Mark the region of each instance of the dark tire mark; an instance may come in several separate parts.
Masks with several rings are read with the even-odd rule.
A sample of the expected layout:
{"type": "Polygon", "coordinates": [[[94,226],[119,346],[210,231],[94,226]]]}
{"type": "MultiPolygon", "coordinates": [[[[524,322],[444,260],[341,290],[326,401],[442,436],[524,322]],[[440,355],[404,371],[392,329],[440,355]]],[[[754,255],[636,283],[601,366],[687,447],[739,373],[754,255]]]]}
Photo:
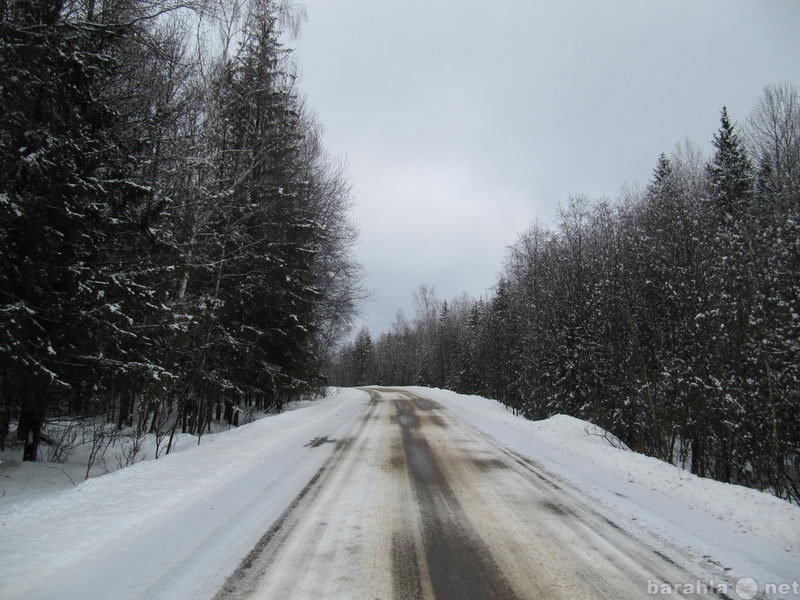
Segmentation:
{"type": "Polygon", "coordinates": [[[440,599],[479,600],[493,599],[514,600],[519,597],[503,575],[488,546],[473,528],[459,501],[437,463],[435,456],[423,434],[418,431],[419,422],[411,402],[395,401],[401,432],[408,474],[421,514],[423,546],[431,583],[435,597],[440,599]]]}
{"type": "Polygon", "coordinates": [[[550,501],[545,501],[540,503],[541,507],[546,510],[562,517],[566,517],[568,516],[572,517],[576,516],[574,512],[570,509],[560,504],[550,501]]]}
{"type": "MultiPolygon", "coordinates": [[[[313,501],[314,497],[318,496],[326,478],[341,461],[344,454],[352,446],[354,441],[370,422],[370,418],[378,407],[377,402],[370,402],[367,407],[365,416],[357,420],[357,426],[352,436],[346,437],[340,440],[327,440],[327,436],[323,438],[315,438],[312,442],[322,439],[335,443],[334,451],[330,456],[257,543],[230,576],[225,581],[213,600],[225,600],[248,597],[254,592],[259,579],[269,568],[272,558],[279,548],[281,541],[289,537],[300,522],[296,517],[298,510],[304,502],[313,501]]],[[[371,399],[380,398],[377,393],[370,391],[371,399]]],[[[320,526],[325,527],[323,522],[320,526]]]]}
{"type": "Polygon", "coordinates": [[[330,440],[330,442],[335,442],[335,451],[341,452],[349,449],[353,444],[355,439],[355,435],[350,437],[347,437],[340,440],[330,440]]]}
{"type": "Polygon", "coordinates": [[[314,487],[328,467],[327,463],[322,466],[269,529],[256,544],[236,569],[226,580],[221,588],[214,597],[214,600],[221,600],[246,594],[253,591],[251,585],[242,585],[251,579],[250,575],[259,558],[263,555],[272,541],[280,533],[290,533],[296,523],[287,528],[286,532],[283,531],[290,516],[314,487]]]}
{"type": "Polygon", "coordinates": [[[653,552],[663,560],[673,565],[677,565],[677,563],[669,557],[663,553],[658,550],[653,550],[653,552]]]}
{"type": "Polygon", "coordinates": [[[423,596],[421,571],[415,543],[411,535],[406,532],[395,532],[392,537],[392,560],[393,570],[392,574],[393,592],[393,597],[398,600],[421,600],[423,596]]]}
{"type": "Polygon", "coordinates": [[[494,469],[504,470],[509,468],[507,464],[501,460],[496,458],[492,459],[482,459],[473,459],[472,463],[482,472],[486,472],[494,469]]]}

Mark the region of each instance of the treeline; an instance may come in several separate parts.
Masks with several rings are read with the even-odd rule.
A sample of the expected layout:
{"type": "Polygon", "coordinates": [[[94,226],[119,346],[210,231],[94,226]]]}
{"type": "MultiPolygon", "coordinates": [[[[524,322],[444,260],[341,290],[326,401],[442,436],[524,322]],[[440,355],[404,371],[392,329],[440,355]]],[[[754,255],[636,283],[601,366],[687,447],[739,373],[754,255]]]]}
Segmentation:
{"type": "Polygon", "coordinates": [[[350,192],[340,168],[324,153],[319,128],[295,87],[295,68],[282,31],[298,24],[294,9],[273,0],[6,0],[0,3],[0,367],[0,412],[5,425],[16,420],[26,460],[35,460],[42,428],[48,417],[98,418],[162,435],[165,428],[201,434],[223,411],[230,422],[237,403],[268,409],[323,385],[322,371],[354,313],[359,296],[359,269],[351,257],[356,234],[348,215],[350,192]]]}
{"type": "Polygon", "coordinates": [[[532,420],[562,413],[589,420],[613,432],[634,449],[689,468],[698,475],[768,490],[783,498],[800,501],[800,100],[794,86],[768,86],[741,133],[724,109],[708,160],[689,144],[670,157],[660,156],[647,189],[623,192],[616,203],[572,199],[553,227],[534,225],[511,246],[502,275],[491,297],[475,301],[465,298],[440,303],[425,286],[417,293],[417,316],[412,324],[401,318],[374,342],[365,330],[341,353],[337,377],[349,385],[370,383],[431,385],[493,397],[532,420]]]}

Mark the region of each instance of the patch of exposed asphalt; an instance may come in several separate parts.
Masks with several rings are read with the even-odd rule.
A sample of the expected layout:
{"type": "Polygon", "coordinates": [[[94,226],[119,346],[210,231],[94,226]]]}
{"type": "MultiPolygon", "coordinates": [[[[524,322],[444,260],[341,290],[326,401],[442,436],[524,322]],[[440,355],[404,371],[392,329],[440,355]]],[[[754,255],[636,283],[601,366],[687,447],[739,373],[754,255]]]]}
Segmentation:
{"type": "MultiPolygon", "coordinates": [[[[422,538],[428,574],[435,597],[441,599],[482,600],[493,599],[516,600],[518,596],[499,568],[490,549],[470,523],[456,495],[444,475],[429,444],[420,428],[420,418],[416,415],[416,402],[396,400],[397,421],[400,426],[408,474],[421,516],[422,538]]],[[[398,577],[409,570],[402,565],[397,565],[398,577]]],[[[414,582],[398,582],[394,588],[411,586],[414,582]]],[[[397,595],[398,600],[405,596],[397,595]]]]}
{"type": "Polygon", "coordinates": [[[393,598],[400,600],[419,600],[423,599],[422,578],[419,559],[414,538],[408,531],[395,531],[392,536],[392,563],[393,569],[392,576],[393,598]]]}

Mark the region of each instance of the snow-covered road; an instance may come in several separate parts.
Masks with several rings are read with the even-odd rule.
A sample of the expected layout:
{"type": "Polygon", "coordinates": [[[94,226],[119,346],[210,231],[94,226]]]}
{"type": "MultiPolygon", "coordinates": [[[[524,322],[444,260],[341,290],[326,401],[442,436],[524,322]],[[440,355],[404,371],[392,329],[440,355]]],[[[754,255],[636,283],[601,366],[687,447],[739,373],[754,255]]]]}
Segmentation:
{"type": "Polygon", "coordinates": [[[728,588],[708,597],[745,598],[734,591],[736,578],[747,576],[790,586],[800,571],[800,510],[767,494],[697,478],[660,461],[609,446],[604,438],[585,432],[586,423],[562,415],[537,423],[514,417],[494,401],[439,390],[369,388],[337,391],[305,408],[274,416],[218,436],[207,436],[200,446],[122,470],[32,502],[0,510],[0,598],[262,599],[571,598],[705,597],[715,584],[728,588]]]}
{"type": "Polygon", "coordinates": [[[686,565],[664,545],[654,546],[620,525],[548,474],[537,462],[501,447],[435,401],[406,390],[375,390],[355,429],[340,439],[318,439],[320,445],[331,444],[336,448],[310,484],[268,532],[226,584],[216,598],[308,599],[313,598],[475,599],[556,598],[643,598],[654,585],[712,580],[713,575],[686,565]]]}

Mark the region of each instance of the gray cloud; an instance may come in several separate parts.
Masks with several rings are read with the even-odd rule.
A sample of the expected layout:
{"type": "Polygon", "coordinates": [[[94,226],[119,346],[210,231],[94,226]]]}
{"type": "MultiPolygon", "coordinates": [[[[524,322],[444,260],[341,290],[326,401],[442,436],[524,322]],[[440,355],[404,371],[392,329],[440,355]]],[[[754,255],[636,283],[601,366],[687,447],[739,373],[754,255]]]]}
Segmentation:
{"type": "Polygon", "coordinates": [[[334,154],[347,157],[358,204],[355,214],[362,231],[359,255],[369,273],[366,283],[375,297],[365,308],[365,321],[375,331],[388,328],[398,307],[410,312],[412,289],[422,282],[433,283],[442,297],[465,291],[477,296],[495,282],[507,245],[535,219],[550,221],[572,193],[613,196],[622,183],[647,180],[658,155],[688,137],[706,149],[718,123],[719,108],[725,103],[734,117],[743,122],[766,84],[798,80],[800,1],[713,1],[500,1],[492,3],[460,0],[389,2],[374,0],[306,0],[309,21],[295,47],[302,74],[301,88],[326,129],[326,144],[334,154]]]}

